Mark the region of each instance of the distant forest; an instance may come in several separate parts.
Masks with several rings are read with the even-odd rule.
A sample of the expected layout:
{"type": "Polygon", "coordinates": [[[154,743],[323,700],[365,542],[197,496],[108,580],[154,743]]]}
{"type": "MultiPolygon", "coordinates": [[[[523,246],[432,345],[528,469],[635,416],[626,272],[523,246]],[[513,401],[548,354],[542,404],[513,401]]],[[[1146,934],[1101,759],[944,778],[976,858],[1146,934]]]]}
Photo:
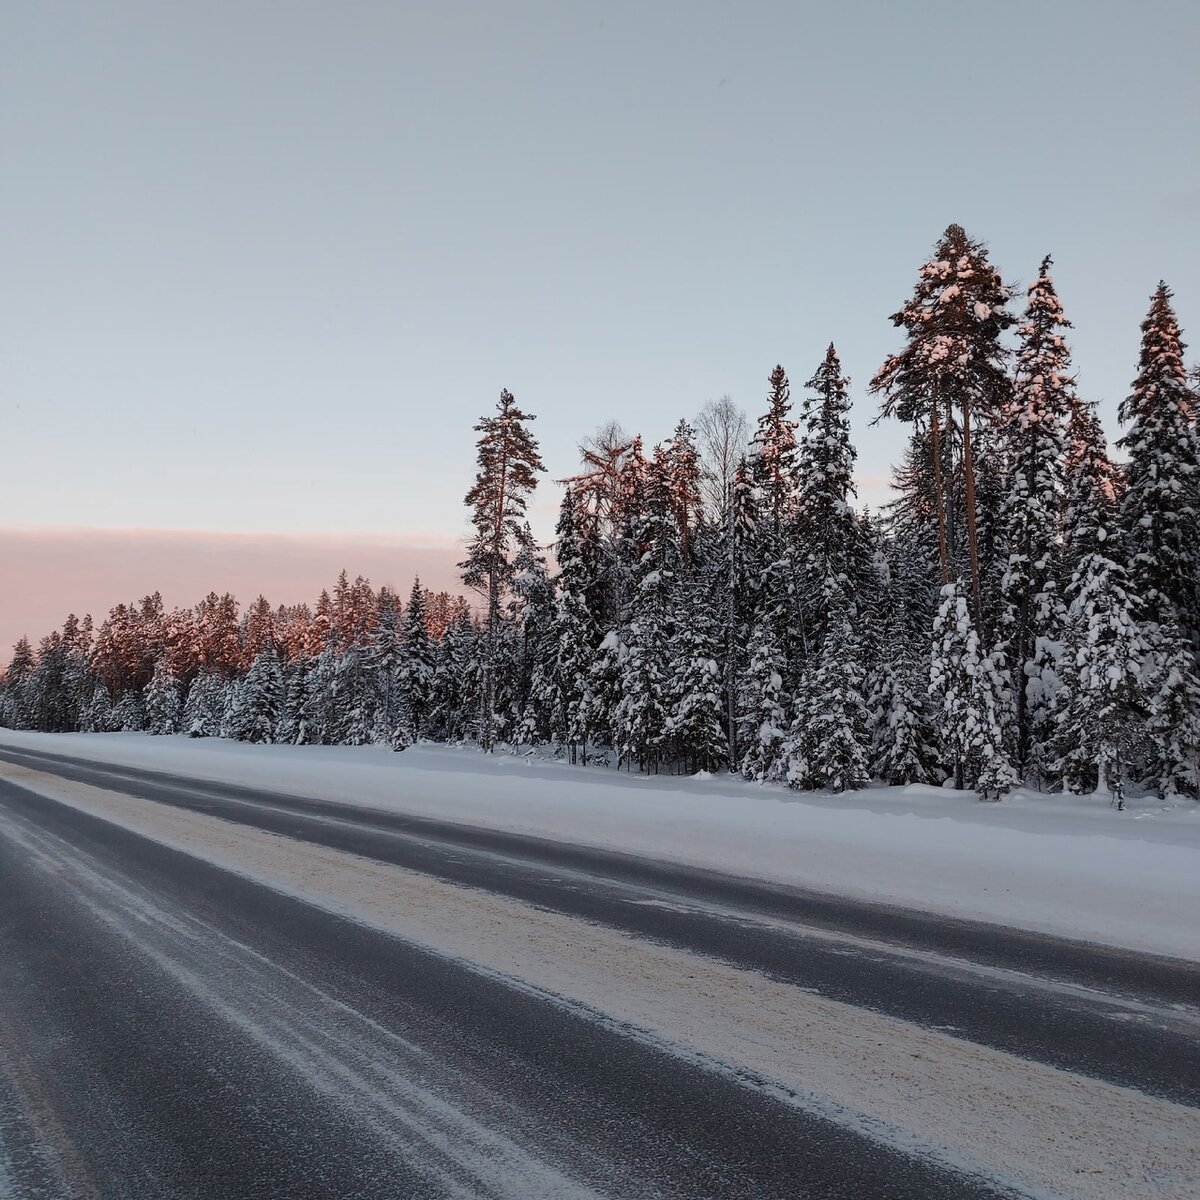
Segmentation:
{"type": "Polygon", "coordinates": [[[782,365],[770,372],[764,410],[754,424],[726,397],[652,447],[612,425],[584,441],[578,473],[566,479],[553,548],[536,544],[525,513],[544,468],[531,422],[508,391],[477,425],[478,475],[466,498],[473,532],[460,569],[475,602],[413,586],[408,599],[345,575],[310,608],[210,595],[193,608],[165,612],[160,595],[114,608],[98,629],[73,616],[35,648],[22,639],[0,684],[0,723],[21,730],[173,733],[261,742],[410,745],[415,739],[552,748],[572,762],[605,761],[648,772],[737,771],[749,779],[836,792],[869,784],[947,783],[997,800],[1016,787],[1106,794],[1120,806],[1128,788],[1196,797],[1200,725],[1200,371],[1189,372],[1170,290],[1161,283],[1150,300],[1135,378],[1120,408],[1122,462],[1112,461],[1095,404],[1080,394],[1048,256],[1019,304],[981,244],[952,224],[920,271],[911,295],[891,318],[899,344],[868,384],[879,416],[903,422],[909,433],[890,502],[873,514],[856,505],[849,385],[832,344],[794,399],[782,365]]]}

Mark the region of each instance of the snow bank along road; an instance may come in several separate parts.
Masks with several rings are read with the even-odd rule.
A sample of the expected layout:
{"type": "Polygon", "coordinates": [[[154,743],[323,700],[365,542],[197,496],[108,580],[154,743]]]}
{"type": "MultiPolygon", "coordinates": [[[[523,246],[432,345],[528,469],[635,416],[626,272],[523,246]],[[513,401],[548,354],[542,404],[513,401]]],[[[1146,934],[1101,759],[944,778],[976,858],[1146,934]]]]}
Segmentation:
{"type": "Polygon", "coordinates": [[[6,747],[0,750],[0,1197],[146,1197],[638,1197],[1194,1197],[1200,1193],[1200,966],[815,894],[558,842],[6,747]]]}

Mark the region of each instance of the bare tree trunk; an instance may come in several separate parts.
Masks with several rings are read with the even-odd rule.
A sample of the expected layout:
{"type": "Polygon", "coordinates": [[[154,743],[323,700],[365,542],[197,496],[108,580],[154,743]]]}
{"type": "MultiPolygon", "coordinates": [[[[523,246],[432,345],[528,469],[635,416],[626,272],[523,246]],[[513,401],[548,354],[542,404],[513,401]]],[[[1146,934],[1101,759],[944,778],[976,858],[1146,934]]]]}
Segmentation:
{"type": "Polygon", "coordinates": [[[480,736],[480,749],[490,753],[494,747],[495,694],[495,669],[499,615],[499,581],[494,565],[489,574],[487,647],[484,668],[484,678],[482,692],[482,716],[480,736]]]}
{"type": "Polygon", "coordinates": [[[725,494],[726,518],[728,529],[728,570],[726,606],[726,679],[727,735],[731,769],[736,757],[737,746],[736,707],[736,696],[738,688],[737,637],[735,630],[736,608],[735,586],[736,582],[736,558],[729,490],[727,485],[725,494]]]}
{"type": "Polygon", "coordinates": [[[972,602],[977,630],[982,627],[982,610],[980,574],[977,543],[973,459],[971,436],[969,396],[964,393],[962,400],[963,428],[963,451],[966,509],[966,526],[972,602]]]}
{"type": "Polygon", "coordinates": [[[939,401],[935,395],[931,411],[931,439],[935,482],[938,532],[938,547],[941,581],[943,586],[950,582],[950,576],[946,521],[946,508],[948,500],[946,494],[942,468],[939,401]]]}

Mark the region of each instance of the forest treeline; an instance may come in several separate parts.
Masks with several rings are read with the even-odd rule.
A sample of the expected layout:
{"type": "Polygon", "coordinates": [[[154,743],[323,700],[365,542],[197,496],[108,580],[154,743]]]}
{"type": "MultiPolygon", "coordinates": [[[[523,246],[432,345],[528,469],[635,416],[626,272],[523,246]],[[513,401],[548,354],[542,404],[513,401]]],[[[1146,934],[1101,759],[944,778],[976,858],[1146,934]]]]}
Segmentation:
{"type": "Polygon", "coordinates": [[[408,600],[344,576],[314,607],[272,608],[262,597],[241,616],[234,598],[211,595],[194,609],[165,613],[159,596],[114,609],[97,631],[73,618],[34,648],[22,640],[0,686],[0,722],[20,729],[175,732],[262,742],[407,744],[418,738],[556,747],[574,763],[600,755],[646,771],[734,771],[798,788],[840,791],[869,783],[952,783],[998,799],[1016,786],[1110,793],[1119,805],[1127,787],[1196,796],[1200,737],[1200,370],[1189,375],[1170,290],[1161,283],[1150,301],[1134,383],[1119,408],[1121,462],[1113,461],[1094,401],[1080,394],[1048,257],[1019,303],[980,243],[952,224],[920,271],[912,294],[891,318],[900,343],[868,384],[879,415],[909,429],[890,504],[872,514],[856,504],[849,384],[832,344],[796,397],[782,365],[770,372],[765,408],[753,424],[725,397],[652,447],[610,425],[583,442],[579,471],[565,480],[552,557],[531,535],[525,508],[544,469],[531,421],[508,391],[477,425],[478,475],[466,498],[474,529],[461,570],[478,603],[413,587],[408,600]]]}

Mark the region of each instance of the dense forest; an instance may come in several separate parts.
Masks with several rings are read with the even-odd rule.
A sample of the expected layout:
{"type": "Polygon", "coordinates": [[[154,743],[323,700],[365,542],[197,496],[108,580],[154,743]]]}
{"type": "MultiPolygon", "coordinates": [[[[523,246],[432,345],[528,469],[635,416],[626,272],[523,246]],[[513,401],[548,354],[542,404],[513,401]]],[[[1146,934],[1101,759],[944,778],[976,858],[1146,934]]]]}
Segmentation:
{"type": "Polygon", "coordinates": [[[1196,796],[1200,729],[1200,371],[1189,375],[1170,290],[1160,283],[1144,321],[1136,379],[1119,409],[1121,462],[1112,460],[1094,402],[1077,392],[1065,317],[1045,258],[1021,305],[980,244],[950,225],[893,321],[898,345],[869,382],[879,418],[902,422],[909,432],[890,503],[874,514],[856,505],[849,385],[832,344],[795,399],[782,365],[770,372],[764,411],[753,424],[725,397],[652,447],[612,425],[583,442],[579,471],[565,480],[554,546],[538,546],[525,515],[544,468],[529,416],[505,390],[494,413],[477,423],[478,475],[466,498],[474,530],[460,568],[476,603],[413,586],[408,599],[345,575],[310,608],[210,595],[194,608],[166,612],[158,594],[115,608],[97,630],[72,616],[36,648],[20,641],[0,687],[0,725],[54,731],[140,730],[265,742],[409,745],[415,739],[552,747],[575,763],[602,760],[640,771],[739,771],[745,778],[837,792],[867,784],[949,783],[997,800],[1016,786],[1109,795],[1120,805],[1127,788],[1196,796]]]}

